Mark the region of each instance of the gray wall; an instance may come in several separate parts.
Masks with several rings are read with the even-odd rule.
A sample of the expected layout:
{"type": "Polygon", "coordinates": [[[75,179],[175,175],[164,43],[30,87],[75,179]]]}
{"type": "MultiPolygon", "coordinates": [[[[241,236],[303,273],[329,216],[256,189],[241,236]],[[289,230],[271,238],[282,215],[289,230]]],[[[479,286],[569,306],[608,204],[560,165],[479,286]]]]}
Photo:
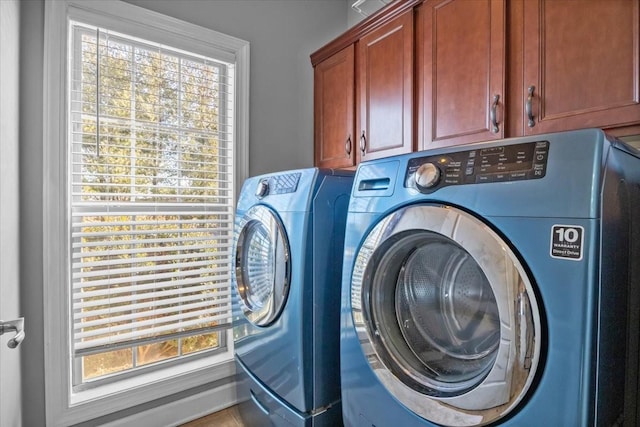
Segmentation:
{"type": "Polygon", "coordinates": [[[43,286],[42,185],[43,93],[44,1],[21,1],[20,20],[20,93],[21,97],[20,112],[20,206],[21,218],[20,231],[22,239],[20,248],[21,300],[21,310],[25,318],[25,331],[27,336],[22,344],[22,384],[23,426],[45,426],[43,315],[43,286]]]}
{"type": "MultiPolygon", "coordinates": [[[[251,43],[249,173],[253,175],[273,171],[313,166],[313,71],[308,57],[311,53],[347,29],[347,3],[342,0],[129,0],[128,2],[246,40],[251,43]]],[[[21,78],[20,135],[21,201],[21,292],[22,310],[28,326],[28,338],[23,344],[23,426],[45,426],[44,380],[42,242],[42,141],[44,0],[21,1],[21,78]]]]}

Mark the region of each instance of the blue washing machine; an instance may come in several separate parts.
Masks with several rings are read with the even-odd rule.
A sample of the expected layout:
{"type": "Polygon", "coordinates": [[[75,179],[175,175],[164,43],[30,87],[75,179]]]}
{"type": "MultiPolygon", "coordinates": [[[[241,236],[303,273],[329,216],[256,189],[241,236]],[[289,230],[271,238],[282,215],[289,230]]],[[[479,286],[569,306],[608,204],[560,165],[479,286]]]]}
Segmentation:
{"type": "Polygon", "coordinates": [[[341,317],[341,370],[344,423],[350,427],[484,426],[591,426],[636,425],[638,418],[638,349],[640,293],[640,153],[598,130],[583,130],[445,148],[361,163],[357,171],[347,217],[341,317]]]}
{"type": "Polygon", "coordinates": [[[235,234],[235,268],[233,279],[237,303],[234,318],[234,343],[237,367],[250,398],[241,408],[246,424],[258,426],[341,426],[341,410],[339,368],[339,321],[342,256],[346,215],[354,172],[324,169],[304,169],[254,177],[245,181],[237,206],[235,234]]]}

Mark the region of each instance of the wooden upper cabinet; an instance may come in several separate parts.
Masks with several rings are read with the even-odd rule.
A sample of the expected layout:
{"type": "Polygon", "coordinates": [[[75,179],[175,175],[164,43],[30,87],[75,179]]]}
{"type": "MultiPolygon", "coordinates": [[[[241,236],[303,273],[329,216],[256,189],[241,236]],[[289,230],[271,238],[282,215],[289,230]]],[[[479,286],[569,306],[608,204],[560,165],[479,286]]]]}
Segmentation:
{"type": "Polygon", "coordinates": [[[355,62],[354,45],[350,45],[316,65],[314,71],[314,132],[315,144],[314,149],[315,163],[316,167],[339,168],[348,168],[356,165],[357,135],[354,139],[355,133],[354,108],[355,110],[354,95],[355,81],[354,72],[355,62]]]}
{"type": "Polygon", "coordinates": [[[419,136],[418,147],[422,149],[495,139],[504,137],[505,67],[505,0],[438,0],[427,2],[417,9],[417,23],[418,63],[417,71],[418,91],[418,126],[419,136]]]}
{"type": "Polygon", "coordinates": [[[524,119],[522,125],[524,134],[534,134],[588,127],[617,127],[640,122],[640,71],[639,67],[640,37],[638,26],[640,21],[639,0],[525,0],[524,5],[524,56],[523,107],[524,119]],[[533,128],[529,126],[529,115],[533,117],[533,128]]]}
{"type": "Polygon", "coordinates": [[[315,165],[323,167],[355,167],[360,161],[440,147],[511,137],[599,126],[618,135],[637,133],[640,127],[640,0],[395,0],[310,56],[315,69],[315,165]]]}
{"type": "Polygon", "coordinates": [[[413,103],[414,37],[414,10],[409,10],[360,38],[357,43],[357,52],[358,82],[357,88],[359,109],[357,144],[360,160],[366,160],[411,152],[413,148],[413,103]]]}

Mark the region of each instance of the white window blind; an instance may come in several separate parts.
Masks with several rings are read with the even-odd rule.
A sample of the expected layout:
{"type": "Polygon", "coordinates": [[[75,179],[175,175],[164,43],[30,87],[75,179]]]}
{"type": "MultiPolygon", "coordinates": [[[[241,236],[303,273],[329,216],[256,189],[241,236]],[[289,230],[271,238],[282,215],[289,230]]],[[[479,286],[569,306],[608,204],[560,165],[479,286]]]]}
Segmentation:
{"type": "MultiPolygon", "coordinates": [[[[231,320],[230,270],[233,218],[233,129],[234,65],[82,24],[71,22],[69,139],[71,256],[71,287],[72,349],[75,356],[90,355],[175,339],[182,346],[184,340],[228,328],[231,320]]],[[[193,345],[177,355],[201,350],[193,345]]]]}

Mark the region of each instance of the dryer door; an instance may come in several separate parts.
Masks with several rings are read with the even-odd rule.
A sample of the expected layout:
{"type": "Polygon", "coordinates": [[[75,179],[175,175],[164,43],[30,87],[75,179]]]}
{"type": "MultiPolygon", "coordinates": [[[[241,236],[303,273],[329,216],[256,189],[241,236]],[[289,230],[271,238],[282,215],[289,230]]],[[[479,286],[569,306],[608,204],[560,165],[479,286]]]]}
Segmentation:
{"type": "Polygon", "coordinates": [[[541,334],[540,316],[531,282],[513,251],[491,228],[468,213],[452,207],[435,205],[418,205],[404,208],[384,218],[367,236],[356,257],[352,278],[351,291],[353,318],[367,360],[382,383],[406,407],[427,420],[446,426],[471,426],[484,425],[503,417],[513,410],[531,385],[539,361],[541,334]]]}
{"type": "Polygon", "coordinates": [[[285,305],[288,294],[290,281],[290,251],[287,237],[283,226],[275,212],[263,205],[257,205],[249,209],[239,222],[235,259],[236,281],[238,293],[242,301],[243,311],[248,320],[258,326],[267,326],[277,318],[285,305]]]}

